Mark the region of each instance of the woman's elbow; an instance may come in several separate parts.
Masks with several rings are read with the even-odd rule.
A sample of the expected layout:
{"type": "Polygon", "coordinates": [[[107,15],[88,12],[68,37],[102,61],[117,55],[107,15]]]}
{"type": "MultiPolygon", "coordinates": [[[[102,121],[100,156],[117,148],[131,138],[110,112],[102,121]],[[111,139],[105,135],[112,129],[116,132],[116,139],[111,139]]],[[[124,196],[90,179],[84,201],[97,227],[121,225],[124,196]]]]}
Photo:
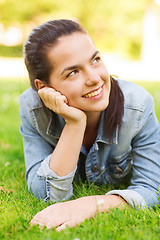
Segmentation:
{"type": "Polygon", "coordinates": [[[29,192],[33,194],[34,196],[40,200],[41,199],[46,199],[47,196],[46,183],[45,179],[39,179],[36,175],[30,182],[28,179],[28,188],[29,192]]]}

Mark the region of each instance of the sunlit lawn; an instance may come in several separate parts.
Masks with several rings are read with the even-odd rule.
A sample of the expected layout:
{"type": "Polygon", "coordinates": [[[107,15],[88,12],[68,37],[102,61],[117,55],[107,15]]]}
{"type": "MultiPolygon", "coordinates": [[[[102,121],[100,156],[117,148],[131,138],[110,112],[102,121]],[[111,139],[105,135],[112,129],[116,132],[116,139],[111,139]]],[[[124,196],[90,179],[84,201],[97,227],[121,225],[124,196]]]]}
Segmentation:
{"type": "MultiPolygon", "coordinates": [[[[30,195],[28,192],[25,180],[25,167],[23,157],[23,152],[22,139],[19,133],[20,118],[19,117],[19,96],[28,86],[27,81],[22,79],[14,80],[5,80],[1,79],[0,82],[0,170],[0,187],[0,239],[46,239],[73,240],[77,238],[81,240],[86,239],[98,240],[117,239],[138,239],[136,240],[145,239],[160,239],[160,208],[158,205],[153,209],[146,209],[146,211],[141,210],[137,211],[133,209],[127,209],[123,211],[116,209],[112,210],[109,214],[103,213],[90,220],[87,220],[79,226],[74,229],[67,229],[59,233],[53,230],[41,230],[36,226],[29,230],[29,222],[36,213],[48,205],[42,201],[39,202],[35,197],[30,195]]],[[[92,194],[103,194],[108,190],[105,186],[99,187],[92,185],[87,186],[75,185],[74,198],[92,194]]],[[[160,122],[160,82],[151,83],[149,82],[141,82],[139,84],[145,87],[153,96],[155,100],[155,107],[158,118],[160,122]]]]}

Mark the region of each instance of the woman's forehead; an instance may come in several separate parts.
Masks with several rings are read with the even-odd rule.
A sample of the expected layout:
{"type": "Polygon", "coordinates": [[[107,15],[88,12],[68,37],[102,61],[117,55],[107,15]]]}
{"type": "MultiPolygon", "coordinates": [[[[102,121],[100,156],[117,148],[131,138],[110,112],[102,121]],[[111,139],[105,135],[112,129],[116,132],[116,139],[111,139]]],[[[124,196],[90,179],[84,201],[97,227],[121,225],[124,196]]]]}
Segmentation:
{"type": "Polygon", "coordinates": [[[61,37],[58,41],[56,45],[51,48],[48,54],[49,60],[49,61],[53,62],[53,64],[54,66],[58,64],[62,65],[66,64],[70,65],[71,64],[79,64],[80,61],[84,61],[91,57],[97,49],[96,48],[93,42],[89,36],[88,34],[80,33],[75,33],[70,35],[61,37]]]}

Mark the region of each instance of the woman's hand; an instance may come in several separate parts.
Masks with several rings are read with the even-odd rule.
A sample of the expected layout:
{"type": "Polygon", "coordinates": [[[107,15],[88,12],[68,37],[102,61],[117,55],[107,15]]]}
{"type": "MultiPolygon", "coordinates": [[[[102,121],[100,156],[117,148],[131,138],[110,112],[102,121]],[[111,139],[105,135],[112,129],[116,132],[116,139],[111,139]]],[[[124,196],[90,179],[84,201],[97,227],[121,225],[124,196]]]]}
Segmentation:
{"type": "Polygon", "coordinates": [[[49,229],[55,227],[57,231],[64,229],[68,226],[72,228],[75,227],[85,220],[91,218],[99,212],[99,213],[105,211],[109,211],[110,208],[118,207],[119,208],[123,208],[125,204],[126,205],[125,201],[118,196],[116,195],[99,195],[95,196],[90,196],[79,198],[75,200],[59,203],[57,203],[48,207],[36,214],[30,223],[32,227],[34,225],[38,223],[41,229],[45,226],[49,229]]]}
{"type": "Polygon", "coordinates": [[[70,227],[75,227],[85,220],[87,218],[91,218],[96,212],[96,204],[95,200],[93,196],[88,196],[90,197],[83,197],[78,199],[60,203],[57,203],[48,207],[36,214],[30,223],[32,227],[33,225],[38,224],[39,224],[40,228],[42,228],[45,226],[49,229],[57,226],[56,230],[59,231],[63,229],[65,229],[66,225],[70,227]]]}
{"type": "Polygon", "coordinates": [[[76,108],[69,106],[68,103],[67,98],[59,92],[50,87],[44,87],[39,90],[38,89],[38,93],[47,108],[48,108],[59,115],[65,119],[66,123],[75,123],[80,121],[84,119],[86,120],[86,116],[84,112],[76,108]]]}

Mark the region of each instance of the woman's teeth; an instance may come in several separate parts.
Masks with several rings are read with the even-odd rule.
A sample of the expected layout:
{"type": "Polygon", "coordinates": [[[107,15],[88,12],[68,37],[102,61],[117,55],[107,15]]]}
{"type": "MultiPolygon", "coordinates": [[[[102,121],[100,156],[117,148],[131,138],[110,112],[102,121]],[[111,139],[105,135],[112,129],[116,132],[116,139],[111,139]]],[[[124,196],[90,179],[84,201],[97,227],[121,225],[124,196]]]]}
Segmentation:
{"type": "Polygon", "coordinates": [[[100,94],[101,90],[102,92],[102,87],[99,88],[99,89],[93,92],[91,92],[85,95],[84,97],[87,98],[93,97],[99,94],[100,94]]]}

